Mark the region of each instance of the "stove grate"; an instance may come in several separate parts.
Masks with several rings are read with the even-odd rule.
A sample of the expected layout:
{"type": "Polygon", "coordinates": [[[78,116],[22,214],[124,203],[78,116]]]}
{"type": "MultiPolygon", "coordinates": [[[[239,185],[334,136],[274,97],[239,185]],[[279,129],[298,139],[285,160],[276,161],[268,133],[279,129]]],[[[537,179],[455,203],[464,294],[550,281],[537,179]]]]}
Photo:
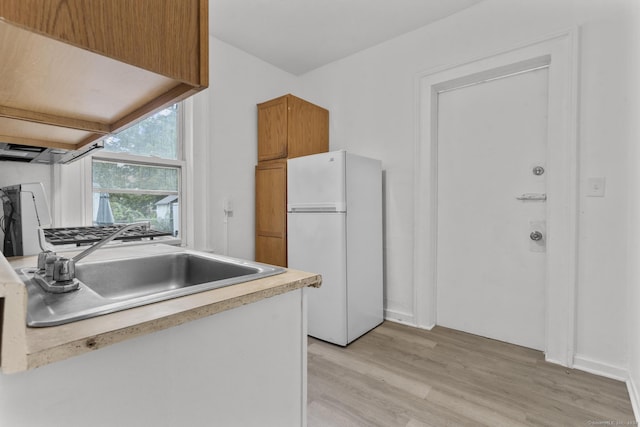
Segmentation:
{"type": "MultiPolygon", "coordinates": [[[[89,226],[77,227],[55,228],[43,229],[46,241],[52,245],[75,244],[79,246],[97,242],[117,231],[121,226],[113,225],[115,226],[89,226]]],[[[140,226],[126,231],[121,235],[115,238],[115,240],[134,241],[145,239],[153,240],[155,237],[168,236],[172,236],[172,233],[150,229],[140,226]]]]}

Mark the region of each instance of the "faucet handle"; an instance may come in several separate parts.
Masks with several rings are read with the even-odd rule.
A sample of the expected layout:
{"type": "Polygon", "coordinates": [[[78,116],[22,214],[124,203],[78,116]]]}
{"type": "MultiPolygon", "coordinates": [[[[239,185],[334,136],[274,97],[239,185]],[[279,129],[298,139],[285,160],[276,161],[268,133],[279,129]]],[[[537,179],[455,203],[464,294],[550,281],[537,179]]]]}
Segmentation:
{"type": "Polygon", "coordinates": [[[53,272],[53,280],[56,282],[65,282],[72,281],[75,277],[75,265],[73,261],[67,258],[61,257],[55,260],[53,272]]]}
{"type": "Polygon", "coordinates": [[[55,252],[49,251],[50,250],[46,250],[44,251],[39,253],[38,256],[37,264],[37,268],[40,272],[44,272],[46,267],[46,259],[51,255],[56,256],[55,252]]]}
{"type": "Polygon", "coordinates": [[[49,278],[53,278],[54,266],[55,263],[58,258],[54,253],[47,253],[45,257],[44,256],[45,262],[45,277],[49,278]]]}

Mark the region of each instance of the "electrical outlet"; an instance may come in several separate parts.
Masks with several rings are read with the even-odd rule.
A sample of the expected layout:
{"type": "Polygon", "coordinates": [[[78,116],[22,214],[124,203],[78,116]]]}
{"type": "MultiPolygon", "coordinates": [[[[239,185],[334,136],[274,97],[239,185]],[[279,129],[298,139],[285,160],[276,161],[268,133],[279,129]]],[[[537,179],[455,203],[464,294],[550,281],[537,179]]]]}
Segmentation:
{"type": "Polygon", "coordinates": [[[223,209],[225,213],[226,216],[232,216],[233,214],[233,205],[231,200],[229,199],[224,199],[223,202],[223,209]]]}

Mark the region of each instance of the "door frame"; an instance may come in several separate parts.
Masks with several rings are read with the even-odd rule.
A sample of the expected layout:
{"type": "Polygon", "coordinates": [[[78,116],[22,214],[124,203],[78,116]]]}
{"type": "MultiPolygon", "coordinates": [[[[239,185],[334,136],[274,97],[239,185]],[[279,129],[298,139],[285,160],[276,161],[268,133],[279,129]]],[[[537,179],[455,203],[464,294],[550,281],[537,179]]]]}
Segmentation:
{"type": "Polygon", "coordinates": [[[547,262],[545,292],[545,359],[571,368],[575,351],[575,300],[577,272],[578,198],[578,136],[577,132],[578,50],[578,29],[574,28],[537,41],[454,65],[426,71],[416,77],[417,106],[414,190],[415,209],[414,272],[414,323],[419,327],[431,329],[437,322],[436,292],[437,220],[437,129],[438,95],[440,91],[501,77],[528,70],[537,66],[549,68],[548,128],[547,133],[547,208],[547,262]]]}

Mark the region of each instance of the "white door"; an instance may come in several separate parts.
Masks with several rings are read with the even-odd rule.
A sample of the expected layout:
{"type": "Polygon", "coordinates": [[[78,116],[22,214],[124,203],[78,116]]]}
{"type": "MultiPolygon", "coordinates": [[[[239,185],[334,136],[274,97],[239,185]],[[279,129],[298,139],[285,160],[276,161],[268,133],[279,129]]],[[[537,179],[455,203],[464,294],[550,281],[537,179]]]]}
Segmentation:
{"type": "Polygon", "coordinates": [[[437,95],[437,237],[436,250],[437,324],[448,327],[540,350],[545,347],[545,325],[546,237],[545,222],[546,202],[542,200],[518,200],[522,198],[544,199],[546,174],[554,172],[545,170],[547,132],[548,84],[548,68],[541,68],[448,90],[437,95]]]}
{"type": "Polygon", "coordinates": [[[347,299],[346,266],[346,213],[321,213],[305,212],[305,213],[288,213],[288,268],[322,274],[322,284],[320,288],[311,288],[308,293],[308,334],[314,337],[340,345],[347,345],[347,299]]]}

